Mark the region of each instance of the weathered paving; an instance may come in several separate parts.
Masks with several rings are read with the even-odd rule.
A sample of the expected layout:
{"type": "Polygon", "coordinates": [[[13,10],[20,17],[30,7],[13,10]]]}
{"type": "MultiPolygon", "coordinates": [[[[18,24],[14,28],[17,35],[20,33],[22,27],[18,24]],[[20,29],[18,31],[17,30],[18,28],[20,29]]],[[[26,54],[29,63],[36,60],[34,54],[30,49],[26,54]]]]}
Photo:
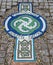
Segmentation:
{"type": "MultiPolygon", "coordinates": [[[[28,0],[28,1],[33,3],[33,12],[37,13],[43,16],[47,21],[47,32],[41,37],[39,37],[39,38],[35,40],[35,46],[37,57],[37,62],[33,63],[16,63],[18,65],[20,64],[21,65],[26,65],[24,64],[29,65],[33,65],[31,64],[36,65],[34,64],[38,65],[36,64],[41,65],[41,64],[44,65],[53,65],[53,0],[28,0]]],[[[12,62],[12,65],[15,64],[15,62],[13,62],[13,54],[15,43],[15,39],[14,39],[7,34],[6,33],[4,30],[4,25],[3,27],[4,20],[6,17],[12,13],[14,13],[18,11],[18,7],[17,6],[18,2],[22,2],[22,0],[0,0],[0,65],[11,65],[12,62]]],[[[24,3],[24,1],[27,2],[27,0],[23,0],[24,3]]]]}

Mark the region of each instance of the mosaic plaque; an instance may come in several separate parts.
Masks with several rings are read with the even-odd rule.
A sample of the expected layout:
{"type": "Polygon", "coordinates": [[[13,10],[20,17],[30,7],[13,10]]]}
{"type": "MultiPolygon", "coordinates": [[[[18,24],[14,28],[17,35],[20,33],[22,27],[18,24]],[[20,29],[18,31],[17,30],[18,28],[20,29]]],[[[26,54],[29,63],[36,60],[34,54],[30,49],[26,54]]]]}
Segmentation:
{"type": "Polygon", "coordinates": [[[33,11],[32,7],[32,3],[27,3],[23,2],[25,3],[19,3],[18,7],[19,6],[18,8],[19,12],[12,14],[7,17],[4,22],[5,27],[5,31],[10,35],[16,39],[16,43],[14,51],[14,61],[17,62],[26,62],[24,61],[28,62],[31,61],[29,62],[33,61],[36,61],[36,52],[33,50],[35,50],[34,47],[34,39],[39,37],[45,33],[47,27],[46,22],[46,21],[42,16],[38,14],[35,14],[31,11],[33,11]]]}
{"type": "MultiPolygon", "coordinates": [[[[33,57],[35,56],[34,53],[34,46],[32,38],[31,40],[29,39],[30,40],[23,39],[25,40],[21,39],[17,39],[19,40],[16,40],[16,47],[14,53],[16,53],[15,57],[14,55],[14,60],[20,61],[24,61],[22,60],[27,61],[34,61],[35,58],[33,57]]],[[[27,37],[26,36],[26,38],[27,38],[27,37]]]]}

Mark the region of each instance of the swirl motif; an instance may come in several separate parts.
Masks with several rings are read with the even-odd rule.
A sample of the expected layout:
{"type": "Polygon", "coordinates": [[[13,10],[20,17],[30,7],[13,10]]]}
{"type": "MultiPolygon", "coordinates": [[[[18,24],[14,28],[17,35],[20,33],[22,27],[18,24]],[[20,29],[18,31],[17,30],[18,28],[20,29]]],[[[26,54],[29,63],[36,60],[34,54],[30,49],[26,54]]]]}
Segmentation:
{"type": "Polygon", "coordinates": [[[21,32],[29,32],[29,29],[32,29],[35,28],[37,26],[37,23],[35,21],[33,26],[29,26],[32,23],[32,19],[28,17],[22,17],[22,19],[17,20],[14,22],[14,25],[16,27],[16,25],[19,21],[21,24],[18,27],[19,30],[20,30],[21,32]],[[27,30],[24,30],[22,27],[24,26],[24,27],[29,28],[27,30]],[[27,21],[24,21],[24,19],[28,19],[28,22],[27,21]],[[23,20],[22,19],[23,19],[23,20]]]}

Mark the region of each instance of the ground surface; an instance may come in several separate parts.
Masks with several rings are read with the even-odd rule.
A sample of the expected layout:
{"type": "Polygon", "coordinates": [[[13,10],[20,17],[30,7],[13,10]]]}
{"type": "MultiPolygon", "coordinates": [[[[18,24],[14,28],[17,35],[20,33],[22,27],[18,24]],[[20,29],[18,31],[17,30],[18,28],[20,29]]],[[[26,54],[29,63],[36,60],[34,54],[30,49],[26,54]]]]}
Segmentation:
{"type": "MultiPolygon", "coordinates": [[[[15,63],[13,60],[13,55],[14,57],[13,53],[15,44],[15,39],[14,39],[7,34],[6,33],[4,30],[4,25],[3,27],[4,20],[6,17],[12,13],[14,13],[18,11],[17,5],[19,1],[20,2],[21,1],[22,3],[22,0],[0,0],[0,65],[36,65],[34,64],[39,65],[53,65],[53,0],[29,0],[28,1],[32,2],[33,1],[33,12],[37,13],[43,16],[47,21],[47,32],[41,37],[35,40],[35,49],[36,47],[35,51],[36,49],[37,61],[35,62],[31,62],[33,63],[27,62],[23,62],[25,63],[19,62],[21,63],[15,63]]],[[[27,0],[25,1],[27,2],[27,0]]],[[[24,3],[24,0],[23,1],[24,3]]]]}

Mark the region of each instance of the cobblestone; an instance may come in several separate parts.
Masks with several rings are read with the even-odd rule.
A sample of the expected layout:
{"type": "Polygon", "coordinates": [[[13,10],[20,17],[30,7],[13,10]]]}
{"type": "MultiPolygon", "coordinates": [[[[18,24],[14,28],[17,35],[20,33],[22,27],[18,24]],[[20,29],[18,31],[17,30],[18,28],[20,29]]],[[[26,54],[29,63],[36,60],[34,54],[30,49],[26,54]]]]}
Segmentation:
{"type": "MultiPolygon", "coordinates": [[[[45,44],[48,43],[49,47],[48,47],[52,56],[51,60],[52,59],[53,59],[53,1],[51,0],[50,1],[46,0],[28,0],[28,1],[33,2],[31,1],[35,1],[33,3],[33,12],[34,12],[41,15],[46,18],[47,22],[47,31],[48,31],[46,35],[47,38],[45,38],[46,40],[45,42],[44,37],[40,38],[39,38],[36,40],[35,41],[36,52],[37,54],[41,53],[40,57],[41,59],[41,55],[42,57],[43,62],[44,60],[44,64],[42,65],[49,65],[49,57],[48,59],[47,54],[49,53],[46,52],[48,51],[45,52],[45,50],[48,50],[47,49],[47,45],[45,44]],[[46,53],[47,53],[46,55],[44,56],[43,57],[41,52],[43,51],[46,53]],[[47,39],[48,37],[48,41],[47,39]]],[[[6,2],[7,1],[5,0],[5,1],[5,3],[4,0],[2,0],[3,1],[3,4],[0,0],[0,3],[1,4],[0,9],[0,15],[2,15],[0,18],[0,22],[1,20],[0,24],[0,65],[4,65],[4,62],[6,57],[7,64],[10,65],[12,60],[13,51],[13,47],[15,43],[15,41],[12,37],[5,33],[7,32],[4,31],[3,24],[5,22],[3,22],[6,17],[12,13],[18,12],[17,3],[18,2],[16,1],[20,2],[24,1],[25,0],[17,0],[15,1],[16,0],[12,1],[14,0],[10,1],[12,0],[6,0],[9,1],[11,2],[6,2]],[[5,58],[1,58],[2,57],[4,57],[5,55],[5,58]],[[5,54],[6,52],[6,56],[5,54]],[[14,6],[15,5],[17,6],[14,6]]],[[[19,64],[18,62],[17,65],[23,64],[21,63],[19,64]]],[[[38,54],[37,56],[37,61],[38,59],[38,54]]],[[[30,62],[29,64],[25,63],[28,65],[30,65],[30,62]]],[[[23,63],[24,65],[26,64],[24,63],[23,63]]],[[[26,1],[27,3],[27,0],[26,0],[25,1],[26,1]]],[[[51,61],[53,62],[53,60],[51,61]]],[[[16,64],[15,62],[14,64],[16,64]]],[[[35,63],[33,64],[35,65],[35,63]]]]}
{"type": "Polygon", "coordinates": [[[5,57],[5,51],[0,51],[0,57],[5,57]]]}
{"type": "Polygon", "coordinates": [[[0,64],[0,65],[4,65],[4,63],[0,64]]]}
{"type": "Polygon", "coordinates": [[[1,50],[5,50],[7,47],[7,45],[3,44],[1,44],[1,50]]]}
{"type": "Polygon", "coordinates": [[[4,58],[0,58],[0,63],[4,63],[4,58]]]}

